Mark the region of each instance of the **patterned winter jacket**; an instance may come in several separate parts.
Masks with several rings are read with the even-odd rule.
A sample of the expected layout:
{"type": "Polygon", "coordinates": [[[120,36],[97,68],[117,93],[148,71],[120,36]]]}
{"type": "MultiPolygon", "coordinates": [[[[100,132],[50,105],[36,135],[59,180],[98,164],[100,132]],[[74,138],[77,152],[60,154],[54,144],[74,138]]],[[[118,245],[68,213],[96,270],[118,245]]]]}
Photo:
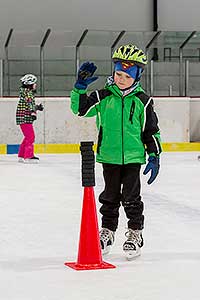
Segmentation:
{"type": "Polygon", "coordinates": [[[32,114],[36,114],[36,109],[34,92],[31,90],[30,89],[21,87],[20,90],[20,98],[17,106],[16,115],[16,124],[18,125],[26,123],[33,123],[34,119],[32,114]]]}
{"type": "Polygon", "coordinates": [[[98,137],[97,154],[96,158],[97,162],[105,163],[120,164],[137,163],[144,164],[146,161],[146,152],[150,155],[159,155],[161,151],[160,138],[160,134],[158,124],[158,120],[153,108],[153,100],[143,92],[144,91],[139,84],[132,92],[124,96],[118,87],[114,84],[107,84],[104,89],[96,91],[87,96],[86,90],[79,90],[74,88],[71,93],[71,108],[74,114],[78,114],[79,116],[90,117],[96,116],[96,122],[99,133],[98,137]]]}

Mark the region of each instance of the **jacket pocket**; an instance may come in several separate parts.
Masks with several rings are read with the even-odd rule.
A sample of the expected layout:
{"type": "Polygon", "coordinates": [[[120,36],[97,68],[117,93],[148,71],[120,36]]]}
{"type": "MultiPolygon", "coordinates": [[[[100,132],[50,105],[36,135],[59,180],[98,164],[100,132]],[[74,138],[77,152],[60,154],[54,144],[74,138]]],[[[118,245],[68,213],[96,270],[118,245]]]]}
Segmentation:
{"type": "Polygon", "coordinates": [[[97,154],[101,153],[100,152],[100,149],[102,141],[103,133],[103,129],[101,125],[100,128],[98,136],[97,150],[97,154]]]}

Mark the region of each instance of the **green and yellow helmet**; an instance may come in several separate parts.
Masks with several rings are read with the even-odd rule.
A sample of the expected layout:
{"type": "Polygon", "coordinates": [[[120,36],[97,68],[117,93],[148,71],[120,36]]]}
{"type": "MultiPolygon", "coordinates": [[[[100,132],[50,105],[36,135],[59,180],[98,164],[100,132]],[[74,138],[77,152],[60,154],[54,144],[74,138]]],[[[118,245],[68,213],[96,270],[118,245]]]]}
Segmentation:
{"type": "Polygon", "coordinates": [[[114,52],[112,58],[114,62],[120,61],[124,61],[135,62],[135,63],[143,68],[144,68],[147,63],[148,63],[147,58],[147,57],[143,51],[136,46],[131,44],[127,45],[120,46],[118,49],[117,48],[114,52]]]}

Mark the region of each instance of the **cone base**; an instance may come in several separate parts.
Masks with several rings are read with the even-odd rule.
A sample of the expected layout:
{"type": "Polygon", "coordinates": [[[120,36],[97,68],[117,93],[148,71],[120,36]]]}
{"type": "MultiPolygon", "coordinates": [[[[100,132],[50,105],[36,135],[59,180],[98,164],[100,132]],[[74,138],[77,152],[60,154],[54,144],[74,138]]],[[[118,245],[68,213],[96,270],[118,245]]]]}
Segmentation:
{"type": "Polygon", "coordinates": [[[73,262],[71,262],[67,263],[69,262],[65,263],[65,265],[76,270],[87,270],[104,269],[108,269],[115,268],[117,267],[113,265],[105,262],[103,262],[99,264],[80,264],[73,262]]]}

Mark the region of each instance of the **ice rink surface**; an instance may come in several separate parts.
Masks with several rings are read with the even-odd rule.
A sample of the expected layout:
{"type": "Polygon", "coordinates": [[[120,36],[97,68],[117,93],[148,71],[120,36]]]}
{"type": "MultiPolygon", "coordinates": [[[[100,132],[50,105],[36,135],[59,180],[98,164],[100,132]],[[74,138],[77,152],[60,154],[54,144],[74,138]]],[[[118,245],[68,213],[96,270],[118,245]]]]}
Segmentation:
{"type": "MultiPolygon", "coordinates": [[[[76,261],[77,257],[83,196],[80,171],[81,162],[79,154],[40,155],[40,165],[26,165],[18,163],[16,155],[0,155],[0,161],[1,179],[0,184],[1,189],[0,206],[0,300],[106,300],[200,300],[199,282],[200,274],[200,163],[197,159],[198,152],[182,153],[162,153],[160,177],[150,186],[146,185],[147,176],[141,176],[142,184],[142,196],[145,203],[145,226],[144,235],[145,245],[142,249],[142,256],[133,261],[126,261],[122,252],[122,245],[125,239],[126,221],[123,209],[120,210],[120,222],[115,241],[111,253],[104,257],[104,261],[115,265],[116,269],[86,271],[76,271],[64,265],[65,262],[76,261]]],[[[98,196],[103,188],[102,170],[100,164],[96,164],[96,185],[94,189],[98,212],[98,196]]]]}

